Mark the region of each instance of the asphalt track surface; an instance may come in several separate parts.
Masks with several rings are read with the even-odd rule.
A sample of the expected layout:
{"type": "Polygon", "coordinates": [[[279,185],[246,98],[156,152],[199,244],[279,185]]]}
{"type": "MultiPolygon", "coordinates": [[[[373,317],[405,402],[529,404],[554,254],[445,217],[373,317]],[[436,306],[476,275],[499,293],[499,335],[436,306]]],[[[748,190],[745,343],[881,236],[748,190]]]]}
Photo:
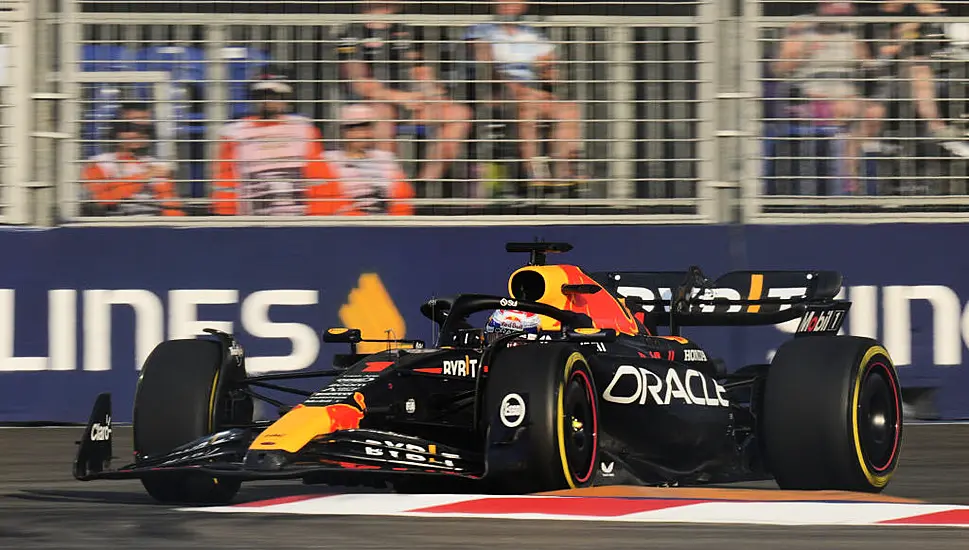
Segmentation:
{"type": "MultiPolygon", "coordinates": [[[[307,516],[191,513],[152,503],[137,481],[76,482],[69,474],[79,428],[0,429],[0,548],[189,548],[278,549],[301,548],[366,549],[546,549],[720,549],[725,548],[803,550],[838,549],[969,549],[969,530],[916,527],[819,527],[632,524],[577,521],[549,521],[307,516]]],[[[885,494],[939,503],[969,505],[969,425],[916,425],[907,427],[899,471],[885,494]]],[[[327,491],[323,488],[276,482],[245,485],[238,498],[246,501],[327,491]]],[[[124,456],[130,448],[130,429],[115,429],[115,456],[124,456]]],[[[743,487],[768,487],[772,485],[747,485],[743,487]]]]}

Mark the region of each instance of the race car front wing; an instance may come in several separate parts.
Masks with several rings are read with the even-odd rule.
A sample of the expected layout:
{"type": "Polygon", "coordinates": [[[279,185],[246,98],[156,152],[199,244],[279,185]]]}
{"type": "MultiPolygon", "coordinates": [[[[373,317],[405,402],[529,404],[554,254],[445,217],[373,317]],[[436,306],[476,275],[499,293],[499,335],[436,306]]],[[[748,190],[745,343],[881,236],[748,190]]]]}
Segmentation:
{"type": "Polygon", "coordinates": [[[207,435],[158,456],[137,456],[136,461],[116,469],[111,469],[112,453],[111,398],[108,392],[98,396],[76,454],[73,476],[80,481],[107,479],[132,479],[181,472],[195,472],[216,477],[249,480],[312,478],[325,481],[328,473],[339,479],[407,475],[449,475],[476,480],[485,477],[485,466],[481,455],[407,435],[376,430],[356,429],[339,431],[316,438],[297,452],[248,450],[255,434],[251,428],[234,428],[207,435]]]}

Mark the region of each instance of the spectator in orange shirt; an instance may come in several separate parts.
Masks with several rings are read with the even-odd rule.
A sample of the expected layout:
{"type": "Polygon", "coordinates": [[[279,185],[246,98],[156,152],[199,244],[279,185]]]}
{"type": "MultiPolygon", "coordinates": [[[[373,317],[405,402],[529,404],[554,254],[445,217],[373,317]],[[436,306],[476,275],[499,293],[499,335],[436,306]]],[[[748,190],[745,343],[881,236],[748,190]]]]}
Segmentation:
{"type": "Polygon", "coordinates": [[[306,197],[319,193],[313,189],[333,177],[322,157],[323,149],[321,132],[307,117],[288,113],[293,90],[284,72],[270,67],[256,80],[251,89],[252,98],[257,102],[258,112],[228,124],[223,128],[219,147],[213,193],[213,211],[220,215],[300,215],[309,214],[306,197]]]}
{"type": "Polygon", "coordinates": [[[95,216],[104,215],[148,215],[181,216],[185,214],[177,197],[171,177],[171,171],[167,164],[147,154],[151,139],[145,125],[124,121],[113,124],[110,139],[114,143],[113,152],[99,154],[90,158],[81,175],[87,200],[82,203],[82,214],[95,216]]]}
{"type": "Polygon", "coordinates": [[[392,153],[377,148],[374,143],[377,112],[369,106],[358,104],[344,106],[340,116],[341,134],[341,148],[325,152],[324,156],[336,180],[329,185],[316,187],[314,191],[316,199],[329,199],[333,202],[319,202],[311,206],[311,213],[325,215],[365,215],[372,214],[411,215],[415,212],[410,200],[414,198],[414,190],[407,181],[403,170],[392,153]]]}

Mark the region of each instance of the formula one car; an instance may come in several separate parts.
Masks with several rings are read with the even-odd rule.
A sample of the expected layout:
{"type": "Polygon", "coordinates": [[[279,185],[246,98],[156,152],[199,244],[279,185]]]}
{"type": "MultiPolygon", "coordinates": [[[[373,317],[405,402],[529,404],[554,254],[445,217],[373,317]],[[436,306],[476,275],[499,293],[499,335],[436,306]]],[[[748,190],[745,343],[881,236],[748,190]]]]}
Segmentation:
{"type": "Polygon", "coordinates": [[[833,271],[729,272],[712,282],[696,266],[685,272],[587,272],[573,265],[547,265],[547,254],[571,250],[566,243],[508,243],[507,251],[530,253],[530,262],[509,276],[509,296],[470,294],[424,302],[420,311],[440,328],[432,348],[417,340],[384,340],[387,350],[371,354],[357,353],[357,344],[366,340],[353,328],[327,329],[323,341],[349,344],[351,353],[336,355],[333,369],[266,375],[247,375],[243,349],[231,335],[209,329],[213,337],[162,342],[141,369],[133,409],[134,463],[112,470],[111,396],[99,394],[77,454],[73,475],[79,480],[139,478],[150,495],[162,502],[216,503],[231,500],[245,480],[288,478],[310,484],[387,486],[399,491],[527,493],[604,485],[690,485],[773,479],[782,489],[882,491],[897,467],[902,433],[900,385],[889,353],[873,339],[837,335],[850,303],[836,300],[843,276],[833,271]],[[729,372],[698,344],[680,335],[681,327],[705,325],[737,326],[774,324],[801,318],[795,336],[780,347],[769,364],[747,365],[729,372]],[[541,330],[530,335],[516,330],[496,336],[470,321],[475,314],[499,309],[538,314],[541,330]],[[278,385],[283,379],[333,377],[316,392],[278,385]],[[279,408],[278,420],[253,421],[255,398],[279,408]],[[260,393],[269,390],[292,392],[303,400],[292,405],[260,393]]]}

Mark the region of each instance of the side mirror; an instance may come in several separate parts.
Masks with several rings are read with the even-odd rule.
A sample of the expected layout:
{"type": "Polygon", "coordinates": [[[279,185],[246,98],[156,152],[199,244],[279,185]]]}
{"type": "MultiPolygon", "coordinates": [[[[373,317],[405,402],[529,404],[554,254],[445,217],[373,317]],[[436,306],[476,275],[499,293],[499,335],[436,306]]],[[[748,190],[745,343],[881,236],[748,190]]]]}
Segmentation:
{"type": "Polygon", "coordinates": [[[244,364],[245,356],[245,351],[241,344],[235,339],[234,335],[212,328],[204,328],[203,332],[210,334],[218,338],[221,342],[224,348],[233,359],[240,366],[244,364]]]}
{"type": "Polygon", "coordinates": [[[355,344],[361,342],[361,333],[360,329],[347,328],[341,327],[327,328],[323,334],[323,341],[327,343],[340,343],[355,344]]]}

